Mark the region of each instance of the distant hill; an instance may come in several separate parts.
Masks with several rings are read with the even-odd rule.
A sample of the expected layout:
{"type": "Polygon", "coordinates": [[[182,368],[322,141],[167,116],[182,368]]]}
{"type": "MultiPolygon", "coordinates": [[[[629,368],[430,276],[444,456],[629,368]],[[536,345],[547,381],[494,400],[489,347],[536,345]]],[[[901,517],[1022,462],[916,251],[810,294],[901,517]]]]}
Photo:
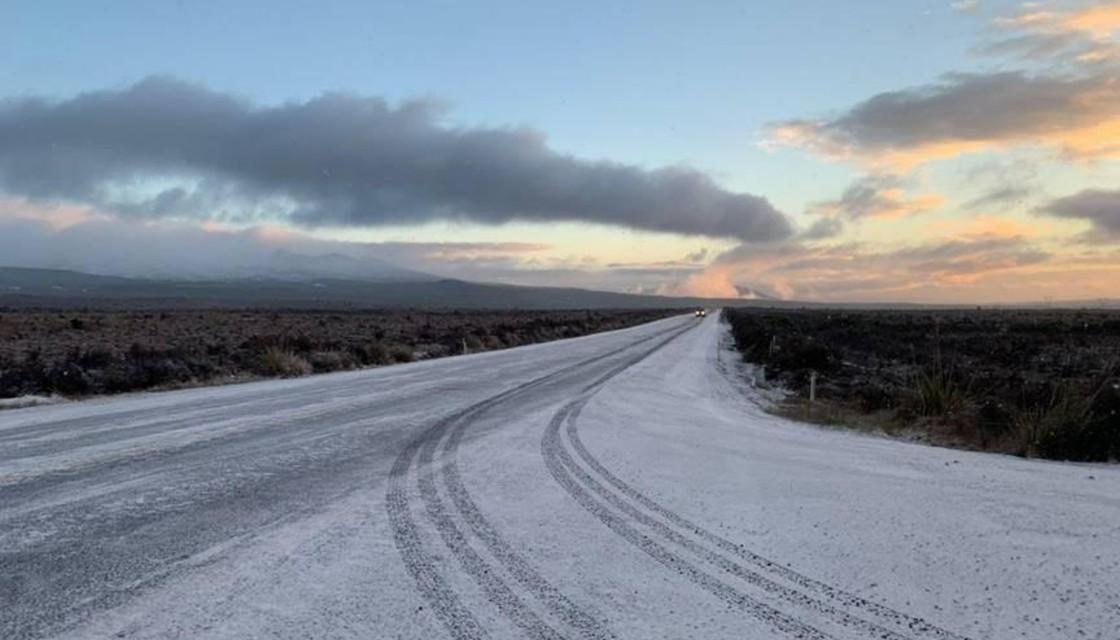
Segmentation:
{"type": "Polygon", "coordinates": [[[257,277],[198,280],[146,279],[87,274],[75,271],[0,267],[0,307],[62,307],[155,308],[211,307],[356,308],[562,309],[585,308],[680,308],[734,304],[741,301],[641,295],[568,288],[532,287],[476,283],[452,279],[421,279],[422,274],[408,273],[412,280],[385,281],[332,277],[313,277],[304,272],[298,278],[257,277]]]}
{"type": "Polygon", "coordinates": [[[437,276],[403,268],[372,257],[357,258],[339,253],[320,255],[301,254],[284,249],[280,249],[273,252],[261,263],[243,268],[241,275],[249,277],[283,280],[302,281],[327,278],[373,282],[410,282],[439,280],[437,276]]]}
{"type": "MultiPolygon", "coordinates": [[[[754,298],[715,299],[631,294],[571,288],[536,287],[480,283],[448,279],[392,267],[378,271],[378,277],[390,278],[391,270],[398,270],[400,280],[379,280],[354,277],[316,277],[314,273],[337,273],[356,268],[359,275],[368,274],[369,263],[341,256],[328,270],[320,260],[310,269],[296,259],[287,272],[278,269],[265,276],[194,280],[97,275],[67,270],[0,267],[0,308],[105,308],[109,309],[220,308],[372,309],[379,308],[466,309],[642,309],[750,306],[787,308],[906,309],[943,308],[975,309],[977,305],[927,305],[908,303],[819,303],[779,300],[753,290],[743,291],[754,298]]],[[[1120,309],[1120,301],[1104,299],[1077,301],[1053,301],[1007,305],[985,305],[985,308],[1079,308],[1120,309]]]]}

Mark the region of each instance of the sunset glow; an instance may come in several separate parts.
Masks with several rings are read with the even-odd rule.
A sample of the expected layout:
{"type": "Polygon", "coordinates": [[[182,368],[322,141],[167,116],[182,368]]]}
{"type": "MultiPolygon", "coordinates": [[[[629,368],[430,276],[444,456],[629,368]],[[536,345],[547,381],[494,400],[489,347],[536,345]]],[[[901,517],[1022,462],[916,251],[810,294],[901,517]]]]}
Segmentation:
{"type": "MultiPolygon", "coordinates": [[[[87,34],[52,48],[49,11],[16,10],[17,36],[0,45],[8,66],[0,85],[0,265],[114,269],[125,275],[175,268],[179,253],[220,256],[276,248],[374,258],[437,276],[479,281],[732,298],[775,297],[812,301],[878,301],[992,303],[1120,297],[1120,2],[946,2],[942,5],[860,3],[825,9],[803,44],[798,13],[718,3],[703,8],[657,3],[634,13],[604,9],[598,20],[578,19],[592,7],[549,15],[498,2],[493,11],[456,9],[423,26],[401,11],[345,4],[331,21],[334,36],[316,44],[316,72],[263,35],[240,41],[205,18],[155,44],[146,35],[153,25],[176,22],[176,11],[140,12],[114,25],[123,5],[89,17],[125,44],[145,41],[147,56],[109,56],[103,66],[85,67],[103,44],[87,34]],[[412,49],[418,32],[446,40],[445,55],[420,55],[412,49]],[[189,238],[194,247],[148,251],[173,237],[189,238]],[[72,261],[73,246],[89,246],[89,266],[72,261]],[[186,42],[213,42],[212,55],[182,46],[186,42]],[[575,33],[583,43],[577,60],[567,54],[575,33]],[[129,126],[104,126],[115,117],[129,126]]],[[[287,29],[298,9],[283,7],[284,20],[253,16],[275,41],[297,37],[287,29]]]]}

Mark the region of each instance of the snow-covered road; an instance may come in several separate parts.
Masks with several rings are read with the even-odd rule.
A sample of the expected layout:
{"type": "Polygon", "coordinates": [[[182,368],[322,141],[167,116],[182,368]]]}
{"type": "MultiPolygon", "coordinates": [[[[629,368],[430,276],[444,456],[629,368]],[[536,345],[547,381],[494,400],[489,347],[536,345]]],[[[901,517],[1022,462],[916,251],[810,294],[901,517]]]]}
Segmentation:
{"type": "Polygon", "coordinates": [[[1050,463],[927,447],[792,423],[762,412],[732,373],[736,363],[719,319],[688,316],[574,340],[358,372],[126,397],[0,412],[0,638],[764,638],[1011,639],[1120,639],[1120,468],[1050,463]]]}

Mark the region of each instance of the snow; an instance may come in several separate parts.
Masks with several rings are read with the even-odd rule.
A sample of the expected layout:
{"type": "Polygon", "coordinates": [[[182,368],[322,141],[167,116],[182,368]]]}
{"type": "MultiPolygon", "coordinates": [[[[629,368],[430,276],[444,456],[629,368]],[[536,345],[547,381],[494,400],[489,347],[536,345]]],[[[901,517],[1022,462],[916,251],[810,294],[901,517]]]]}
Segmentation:
{"type": "Polygon", "coordinates": [[[0,398],[0,410],[11,409],[17,409],[51,404],[55,404],[66,401],[63,397],[55,395],[48,396],[36,395],[26,395],[10,398],[0,398]]]}
{"type": "Polygon", "coordinates": [[[676,318],[629,330],[542,345],[330,376],[161,393],[4,412],[0,418],[0,574],[25,577],[0,588],[12,597],[7,617],[0,615],[0,637],[293,638],[575,637],[832,638],[1116,638],[1120,620],[1120,470],[1116,466],[1054,463],[946,449],[800,424],[768,414],[760,407],[775,393],[743,384],[753,373],[728,347],[726,329],[714,314],[706,319],[676,318]]]}
{"type": "Polygon", "coordinates": [[[704,333],[686,337],[624,373],[593,400],[582,415],[580,430],[589,448],[617,473],[691,520],[708,524],[782,565],[974,638],[1115,638],[1120,622],[1120,470],[1113,465],[1066,464],[931,447],[799,424],[764,413],[725,372],[738,357],[719,340],[721,329],[709,323],[704,333]]]}

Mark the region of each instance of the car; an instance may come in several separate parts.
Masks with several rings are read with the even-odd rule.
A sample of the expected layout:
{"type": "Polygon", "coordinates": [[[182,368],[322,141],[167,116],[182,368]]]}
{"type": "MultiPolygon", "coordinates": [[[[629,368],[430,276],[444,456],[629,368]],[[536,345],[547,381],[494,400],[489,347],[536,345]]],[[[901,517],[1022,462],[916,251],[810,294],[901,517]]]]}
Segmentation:
{"type": "Polygon", "coordinates": [[[695,317],[701,318],[706,317],[706,310],[704,309],[697,309],[695,312],[695,317]]]}

